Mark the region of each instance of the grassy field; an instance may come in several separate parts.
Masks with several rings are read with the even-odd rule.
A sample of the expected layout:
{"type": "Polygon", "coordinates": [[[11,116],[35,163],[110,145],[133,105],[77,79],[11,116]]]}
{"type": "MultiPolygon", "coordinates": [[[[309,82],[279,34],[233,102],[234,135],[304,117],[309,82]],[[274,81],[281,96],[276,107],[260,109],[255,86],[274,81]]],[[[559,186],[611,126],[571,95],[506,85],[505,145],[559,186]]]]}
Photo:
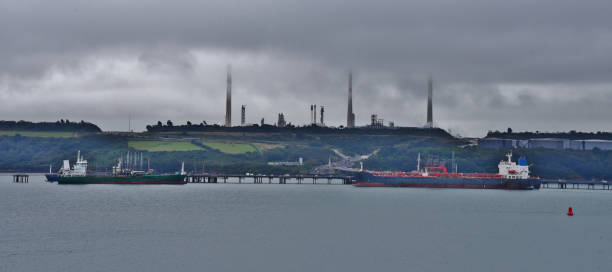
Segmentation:
{"type": "Polygon", "coordinates": [[[212,142],[203,141],[202,144],[206,146],[224,153],[229,154],[242,154],[250,152],[257,152],[259,151],[256,147],[251,144],[235,143],[212,142]]]}
{"type": "Polygon", "coordinates": [[[277,148],[283,148],[287,145],[281,144],[262,143],[253,143],[253,144],[259,151],[263,151],[270,150],[277,148]]]}
{"type": "Polygon", "coordinates": [[[71,132],[65,132],[43,131],[0,131],[0,136],[14,136],[18,134],[25,137],[35,137],[56,138],[67,138],[74,137],[77,135],[71,132]]]}
{"type": "Polygon", "coordinates": [[[135,149],[139,150],[143,150],[151,152],[177,151],[192,151],[203,150],[203,148],[195,145],[189,142],[179,142],[157,141],[136,141],[130,140],[128,142],[128,146],[135,149]]]}

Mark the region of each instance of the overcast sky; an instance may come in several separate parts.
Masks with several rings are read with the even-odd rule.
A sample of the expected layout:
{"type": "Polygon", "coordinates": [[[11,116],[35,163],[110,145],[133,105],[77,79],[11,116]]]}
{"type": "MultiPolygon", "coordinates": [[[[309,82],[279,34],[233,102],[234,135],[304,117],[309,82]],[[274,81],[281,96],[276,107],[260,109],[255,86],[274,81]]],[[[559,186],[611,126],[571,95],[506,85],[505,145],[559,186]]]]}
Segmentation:
{"type": "Polygon", "coordinates": [[[426,118],[426,80],[430,74],[434,79],[434,124],[465,136],[482,136],[489,130],[501,129],[553,131],[582,130],[590,131],[611,130],[612,94],[612,0],[522,0],[430,0],[408,1],[307,0],[175,1],[128,0],[84,1],[80,0],[1,0],[0,8],[0,120],[85,120],[97,123],[105,130],[127,130],[130,114],[137,131],[158,121],[223,123],[225,111],[225,74],[229,63],[233,68],[233,125],[240,124],[240,104],[247,104],[247,122],[258,123],[262,117],[269,123],[276,121],[278,113],[283,112],[288,122],[300,125],[309,121],[310,104],[325,105],[325,123],[337,126],[346,124],[347,72],[354,71],[354,110],[358,126],[368,123],[372,113],[401,126],[423,126],[426,118]]]}

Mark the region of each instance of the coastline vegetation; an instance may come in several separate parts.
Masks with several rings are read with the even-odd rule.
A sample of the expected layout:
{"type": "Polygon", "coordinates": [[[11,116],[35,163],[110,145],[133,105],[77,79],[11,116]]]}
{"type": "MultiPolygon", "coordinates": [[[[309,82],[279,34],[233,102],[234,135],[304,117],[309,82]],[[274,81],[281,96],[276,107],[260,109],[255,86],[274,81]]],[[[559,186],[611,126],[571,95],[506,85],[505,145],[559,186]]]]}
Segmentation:
{"type": "Polygon", "coordinates": [[[10,121],[0,120],[0,131],[56,131],[79,132],[83,133],[86,132],[93,133],[102,132],[102,130],[96,125],[92,123],[86,122],[82,120],[79,122],[72,122],[67,119],[61,119],[55,122],[43,122],[15,121],[10,121]]]}
{"type": "MultiPolygon", "coordinates": [[[[410,171],[416,168],[416,159],[419,152],[425,164],[430,157],[438,163],[444,163],[452,172],[451,159],[453,152],[459,172],[496,172],[498,163],[509,150],[488,149],[470,145],[468,141],[447,136],[424,136],[419,133],[415,135],[392,132],[383,135],[384,130],[377,130],[369,135],[365,129],[357,133],[328,133],[297,131],[274,131],[267,133],[260,131],[224,131],[220,127],[212,131],[174,131],[135,133],[76,133],[70,130],[62,131],[10,130],[0,129],[0,172],[18,171],[47,172],[50,164],[57,170],[63,160],[68,159],[73,163],[78,149],[89,162],[89,168],[93,171],[109,171],[119,158],[129,152],[142,152],[146,161],[150,159],[151,167],[160,172],[176,172],[184,160],[187,171],[227,173],[269,173],[273,174],[296,173],[306,173],[331,161],[343,160],[331,150],[337,150],[349,156],[368,154],[378,149],[375,155],[364,161],[365,168],[375,170],[399,170],[410,171]],[[300,157],[304,159],[304,166],[271,166],[266,163],[273,161],[297,161],[300,157]]],[[[545,178],[612,179],[612,151],[594,150],[581,151],[575,150],[524,149],[513,149],[514,157],[525,156],[532,167],[532,174],[545,178]]]]}
{"type": "Polygon", "coordinates": [[[486,138],[496,138],[509,139],[522,140],[540,138],[555,138],[575,140],[590,140],[594,139],[601,140],[612,140],[612,132],[605,132],[601,131],[595,132],[580,132],[573,130],[566,132],[543,132],[539,131],[531,132],[527,131],[521,132],[513,132],[511,128],[509,128],[505,131],[489,131],[486,136],[486,138]]]}

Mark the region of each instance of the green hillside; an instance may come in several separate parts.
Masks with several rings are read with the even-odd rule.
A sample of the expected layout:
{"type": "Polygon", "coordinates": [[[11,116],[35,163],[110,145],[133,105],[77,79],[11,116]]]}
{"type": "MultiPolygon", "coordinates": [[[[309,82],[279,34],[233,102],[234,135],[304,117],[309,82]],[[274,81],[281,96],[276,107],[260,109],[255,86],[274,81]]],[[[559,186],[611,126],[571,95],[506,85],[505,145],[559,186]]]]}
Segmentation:
{"type": "Polygon", "coordinates": [[[258,152],[258,150],[254,145],[241,143],[231,143],[217,142],[203,141],[202,144],[206,146],[219,151],[223,153],[232,154],[242,154],[252,152],[258,152]]]}
{"type": "Polygon", "coordinates": [[[128,140],[128,147],[139,151],[158,152],[186,151],[190,151],[203,150],[203,148],[195,145],[189,142],[175,141],[150,141],[128,140]]]}
{"type": "MultiPolygon", "coordinates": [[[[200,132],[128,133],[111,134],[99,133],[80,135],[30,131],[35,134],[22,134],[17,132],[0,135],[0,171],[47,171],[50,163],[57,169],[64,158],[73,161],[78,149],[89,162],[91,170],[109,170],[119,157],[129,152],[142,152],[145,159],[150,160],[151,166],[160,172],[173,172],[178,170],[183,160],[188,171],[199,171],[203,168],[210,172],[239,173],[251,172],[266,173],[306,173],[321,165],[327,164],[328,160],[337,161],[342,160],[331,149],[338,150],[347,155],[362,155],[378,150],[377,154],[366,160],[364,164],[367,169],[382,170],[412,170],[416,168],[417,153],[423,158],[433,158],[438,161],[446,161],[449,168],[451,155],[454,151],[459,172],[496,172],[497,164],[507,150],[484,149],[467,145],[464,141],[447,136],[435,137],[419,135],[395,134],[386,135],[378,134],[290,133],[281,132],[271,133],[247,132],[200,132]],[[304,166],[286,167],[268,166],[269,161],[297,161],[300,157],[304,159],[304,166]]],[[[590,151],[531,149],[515,149],[514,154],[518,156],[526,156],[535,175],[548,178],[612,178],[612,152],[597,150],[590,151]]]]}
{"type": "Polygon", "coordinates": [[[18,135],[28,137],[44,137],[61,138],[65,138],[78,136],[78,134],[76,133],[71,132],[53,131],[12,131],[0,130],[0,136],[13,136],[18,135]]]}

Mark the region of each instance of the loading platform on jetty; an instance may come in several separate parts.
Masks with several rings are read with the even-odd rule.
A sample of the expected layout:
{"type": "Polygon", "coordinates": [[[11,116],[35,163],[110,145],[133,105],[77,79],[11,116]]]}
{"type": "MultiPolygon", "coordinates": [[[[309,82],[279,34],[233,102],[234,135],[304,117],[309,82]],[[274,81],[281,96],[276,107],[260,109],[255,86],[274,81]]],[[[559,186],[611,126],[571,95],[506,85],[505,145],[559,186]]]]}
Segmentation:
{"type": "Polygon", "coordinates": [[[592,190],[612,190],[609,182],[601,180],[546,180],[542,180],[541,188],[546,189],[571,189],[592,190]]]}
{"type": "Polygon", "coordinates": [[[327,184],[346,185],[353,184],[353,176],[343,175],[308,174],[286,174],[282,175],[264,174],[211,174],[206,173],[204,174],[189,174],[186,178],[187,183],[239,183],[261,184],[265,183],[272,184],[327,184]]]}
{"type": "Polygon", "coordinates": [[[28,183],[29,181],[29,175],[25,174],[17,174],[13,175],[13,182],[16,183],[28,183]]]}

